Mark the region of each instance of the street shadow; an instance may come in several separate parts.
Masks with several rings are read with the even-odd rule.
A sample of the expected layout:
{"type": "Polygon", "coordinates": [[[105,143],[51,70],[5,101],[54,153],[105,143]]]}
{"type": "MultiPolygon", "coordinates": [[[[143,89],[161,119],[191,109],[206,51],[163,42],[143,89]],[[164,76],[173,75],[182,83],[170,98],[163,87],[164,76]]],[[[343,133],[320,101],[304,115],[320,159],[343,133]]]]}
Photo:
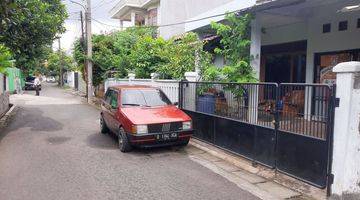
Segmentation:
{"type": "Polygon", "coordinates": [[[155,157],[159,158],[160,157],[165,157],[174,155],[174,153],[180,153],[184,151],[184,148],[180,146],[165,146],[163,147],[153,147],[149,148],[137,147],[133,149],[132,154],[140,156],[142,155],[144,156],[155,157]]]}
{"type": "Polygon", "coordinates": [[[113,150],[118,148],[118,145],[116,137],[111,134],[105,134],[97,133],[95,134],[89,135],[86,140],[87,145],[88,145],[93,148],[109,150],[113,150]]]}
{"type": "MultiPolygon", "coordinates": [[[[162,147],[154,147],[148,148],[134,147],[132,151],[127,153],[135,156],[142,157],[165,157],[170,156],[176,153],[184,154],[185,150],[184,151],[184,147],[178,146],[166,146],[162,147]]],[[[106,134],[97,133],[95,134],[89,135],[86,140],[86,142],[90,147],[95,148],[108,150],[119,150],[120,154],[120,151],[118,148],[118,144],[117,137],[115,134],[110,133],[106,134]]]]}
{"type": "Polygon", "coordinates": [[[0,140],[4,137],[9,133],[13,131],[15,131],[21,128],[24,128],[29,127],[31,131],[36,132],[40,132],[42,131],[47,132],[51,132],[58,131],[63,129],[63,124],[49,117],[43,116],[44,112],[42,111],[38,108],[32,107],[28,107],[24,108],[20,106],[17,110],[16,115],[12,116],[12,118],[9,123],[8,126],[3,129],[0,134],[0,140]]]}

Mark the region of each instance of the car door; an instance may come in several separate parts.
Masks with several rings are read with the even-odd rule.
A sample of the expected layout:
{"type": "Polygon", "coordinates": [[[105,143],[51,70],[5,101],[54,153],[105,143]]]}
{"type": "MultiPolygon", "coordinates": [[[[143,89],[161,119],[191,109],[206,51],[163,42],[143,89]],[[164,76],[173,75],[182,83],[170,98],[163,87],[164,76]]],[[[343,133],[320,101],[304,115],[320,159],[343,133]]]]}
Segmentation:
{"type": "Polygon", "coordinates": [[[119,92],[117,90],[113,90],[111,94],[110,102],[109,113],[109,118],[111,125],[111,127],[109,127],[112,131],[116,133],[118,130],[119,124],[118,117],[119,111],[118,113],[119,105],[118,99],[119,97],[119,92]]]}
{"type": "Polygon", "coordinates": [[[111,122],[110,108],[111,110],[110,102],[113,91],[112,89],[108,89],[102,102],[101,106],[103,118],[105,122],[105,124],[109,127],[107,128],[111,128],[111,122]]]}

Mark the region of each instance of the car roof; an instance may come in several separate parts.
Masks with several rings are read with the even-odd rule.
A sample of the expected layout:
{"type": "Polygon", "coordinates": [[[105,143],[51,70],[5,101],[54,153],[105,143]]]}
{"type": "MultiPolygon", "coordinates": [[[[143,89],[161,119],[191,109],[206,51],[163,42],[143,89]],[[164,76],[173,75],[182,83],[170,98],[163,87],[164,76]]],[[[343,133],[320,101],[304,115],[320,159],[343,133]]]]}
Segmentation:
{"type": "Polygon", "coordinates": [[[156,87],[144,85],[133,85],[127,84],[125,85],[118,85],[109,87],[109,88],[117,90],[126,89],[159,89],[156,87]]]}

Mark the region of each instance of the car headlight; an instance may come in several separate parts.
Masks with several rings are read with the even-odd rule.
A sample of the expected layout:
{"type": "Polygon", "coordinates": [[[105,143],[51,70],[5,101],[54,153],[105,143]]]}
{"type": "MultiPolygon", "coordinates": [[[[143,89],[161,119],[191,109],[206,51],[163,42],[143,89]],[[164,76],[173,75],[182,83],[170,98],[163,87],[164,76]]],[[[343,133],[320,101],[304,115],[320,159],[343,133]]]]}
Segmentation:
{"type": "Polygon", "coordinates": [[[133,127],[133,131],[131,132],[138,134],[144,134],[148,133],[148,129],[147,125],[134,125],[133,127]]]}
{"type": "Polygon", "coordinates": [[[182,129],[185,130],[190,130],[192,127],[192,122],[190,121],[185,121],[187,122],[183,122],[182,125],[182,129]]]}

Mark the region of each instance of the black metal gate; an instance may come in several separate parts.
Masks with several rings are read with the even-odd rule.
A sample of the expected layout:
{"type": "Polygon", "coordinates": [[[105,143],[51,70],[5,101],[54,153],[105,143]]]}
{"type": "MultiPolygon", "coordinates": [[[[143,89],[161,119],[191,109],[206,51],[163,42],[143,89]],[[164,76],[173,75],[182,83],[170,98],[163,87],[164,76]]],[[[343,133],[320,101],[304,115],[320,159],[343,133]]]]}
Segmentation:
{"type": "Polygon", "coordinates": [[[326,188],[330,167],[329,157],[331,152],[334,105],[334,88],[327,85],[311,84],[290,84],[260,83],[252,84],[201,82],[180,82],[179,99],[179,106],[192,117],[195,131],[194,136],[199,139],[213,144],[219,147],[247,158],[253,161],[276,169],[282,172],[321,188],[326,188]]]}
{"type": "Polygon", "coordinates": [[[75,90],[78,90],[79,86],[79,74],[80,73],[76,72],[74,74],[74,84],[75,90]]]}

